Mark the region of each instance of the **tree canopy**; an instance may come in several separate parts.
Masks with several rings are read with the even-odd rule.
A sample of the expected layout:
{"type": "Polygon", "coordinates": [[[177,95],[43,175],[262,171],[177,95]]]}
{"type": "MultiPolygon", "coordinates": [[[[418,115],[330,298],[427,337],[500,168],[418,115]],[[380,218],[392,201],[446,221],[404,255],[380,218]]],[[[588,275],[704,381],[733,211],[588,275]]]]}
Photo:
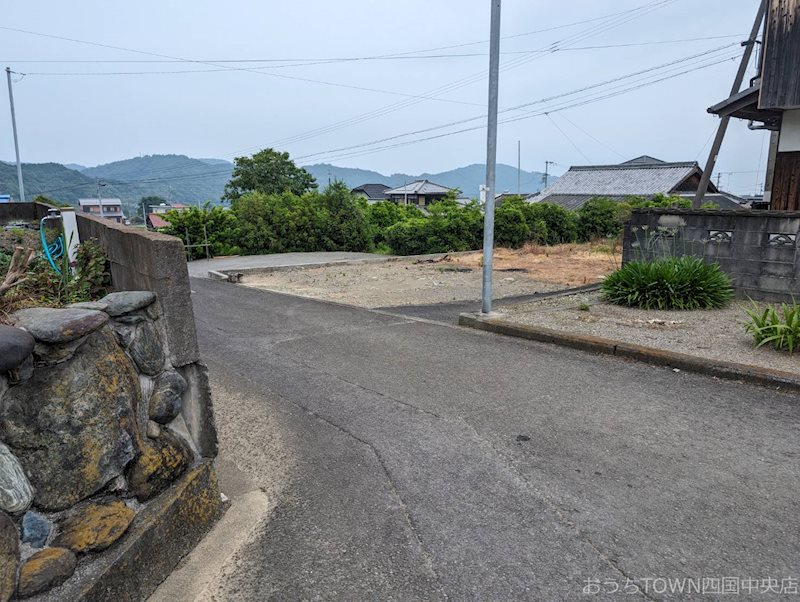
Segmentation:
{"type": "Polygon", "coordinates": [[[250,192],[257,192],[269,195],[279,195],[288,192],[298,196],[318,187],[315,178],[304,169],[296,166],[287,153],[282,153],[269,148],[260,151],[249,157],[239,157],[234,160],[234,167],[231,178],[225,188],[224,199],[233,201],[250,192]]]}

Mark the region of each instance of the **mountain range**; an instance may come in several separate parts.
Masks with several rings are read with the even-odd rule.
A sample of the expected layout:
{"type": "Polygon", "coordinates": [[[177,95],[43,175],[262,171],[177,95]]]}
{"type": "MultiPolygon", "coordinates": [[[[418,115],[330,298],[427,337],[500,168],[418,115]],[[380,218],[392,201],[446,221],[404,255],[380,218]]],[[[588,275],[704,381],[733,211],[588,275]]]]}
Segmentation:
{"type": "MultiPolygon", "coordinates": [[[[121,198],[126,206],[134,207],[142,196],[160,196],[172,202],[195,204],[219,201],[234,166],[226,160],[207,158],[193,158],[183,155],[147,155],[91,167],[71,163],[62,165],[58,163],[23,164],[23,175],[27,199],[43,195],[62,202],[77,204],[78,198],[97,198],[99,181],[101,186],[100,193],[103,197],[121,198]]],[[[477,198],[480,186],[485,179],[485,165],[477,164],[437,173],[409,174],[398,173],[387,176],[374,171],[323,164],[305,166],[321,187],[339,179],[351,188],[368,183],[381,183],[394,187],[420,179],[427,179],[442,185],[460,189],[463,196],[477,198]]],[[[0,194],[10,194],[18,199],[16,166],[9,162],[0,162],[0,194]]],[[[517,192],[517,169],[506,164],[497,164],[497,191],[517,192]]],[[[536,192],[542,188],[542,174],[537,172],[520,171],[520,192],[536,192]]]]}

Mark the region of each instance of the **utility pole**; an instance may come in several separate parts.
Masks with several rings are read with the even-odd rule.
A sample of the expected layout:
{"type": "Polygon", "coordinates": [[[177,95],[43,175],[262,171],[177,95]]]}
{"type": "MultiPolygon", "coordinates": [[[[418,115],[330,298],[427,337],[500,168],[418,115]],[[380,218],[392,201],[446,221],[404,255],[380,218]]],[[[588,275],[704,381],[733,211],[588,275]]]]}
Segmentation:
{"type": "Polygon", "coordinates": [[[13,133],[16,156],[16,163],[18,180],[19,196],[21,202],[26,202],[23,179],[18,140],[13,93],[11,75],[11,69],[6,67],[9,97],[13,133]]]}
{"type": "Polygon", "coordinates": [[[517,191],[517,195],[521,194],[521,141],[518,140],[518,158],[517,191]]]}
{"type": "Polygon", "coordinates": [[[719,191],[720,188],[721,176],[722,174],[723,173],[719,172],[717,174],[717,179],[716,186],[719,191]]]}
{"type": "Polygon", "coordinates": [[[492,302],[492,286],[495,192],[499,83],[500,26],[501,22],[501,0],[490,0],[491,5],[489,82],[488,99],[487,157],[486,166],[486,202],[484,208],[484,238],[482,304],[482,314],[491,314],[492,302]]]}
{"type": "MultiPolygon", "coordinates": [[[[715,139],[712,145],[708,160],[704,169],[699,186],[693,201],[693,209],[700,209],[705,194],[730,120],[730,116],[722,116],[715,139]]],[[[755,45],[757,36],[766,11],[767,0],[761,0],[755,20],[748,41],[741,43],[745,48],[730,94],[730,98],[739,92],[755,45]]]]}
{"type": "Polygon", "coordinates": [[[549,168],[551,165],[555,165],[555,162],[551,161],[546,161],[545,164],[545,172],[543,176],[544,188],[547,188],[549,179],[549,168]]]}
{"type": "Polygon", "coordinates": [[[100,189],[101,184],[100,183],[99,178],[96,179],[97,185],[97,196],[99,204],[99,214],[101,219],[104,218],[104,212],[100,189]]]}

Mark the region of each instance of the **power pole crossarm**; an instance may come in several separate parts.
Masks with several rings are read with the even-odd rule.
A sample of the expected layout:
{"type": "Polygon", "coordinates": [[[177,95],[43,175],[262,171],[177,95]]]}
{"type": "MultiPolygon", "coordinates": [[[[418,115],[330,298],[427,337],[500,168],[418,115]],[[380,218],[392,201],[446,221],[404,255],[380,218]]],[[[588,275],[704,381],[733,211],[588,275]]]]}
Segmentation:
{"type": "Polygon", "coordinates": [[[19,147],[15,113],[15,109],[11,76],[11,69],[6,67],[10,107],[14,142],[15,147],[19,194],[20,202],[26,202],[24,187],[19,147]]]}
{"type": "Polygon", "coordinates": [[[492,302],[492,285],[494,226],[495,190],[497,143],[498,104],[499,90],[499,56],[500,44],[501,0],[491,0],[491,22],[488,112],[487,150],[486,173],[486,202],[484,208],[484,238],[482,302],[482,313],[487,314],[491,312],[492,302]]]}

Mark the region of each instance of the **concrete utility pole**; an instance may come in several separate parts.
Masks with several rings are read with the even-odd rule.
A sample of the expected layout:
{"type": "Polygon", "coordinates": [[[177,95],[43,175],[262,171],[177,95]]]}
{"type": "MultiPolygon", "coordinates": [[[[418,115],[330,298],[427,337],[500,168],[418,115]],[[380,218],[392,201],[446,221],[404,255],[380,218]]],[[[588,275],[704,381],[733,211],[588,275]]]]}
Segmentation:
{"type": "Polygon", "coordinates": [[[493,258],[495,191],[499,84],[499,62],[501,11],[501,0],[490,0],[491,4],[490,64],[489,71],[488,116],[487,147],[486,176],[486,202],[484,208],[484,238],[482,304],[482,313],[490,314],[492,305],[492,278],[493,258]]]}
{"type": "Polygon", "coordinates": [[[25,195],[20,156],[14,104],[11,74],[11,69],[6,67],[10,106],[13,134],[15,147],[19,194],[20,201],[25,202],[25,195]]]}
{"type": "MultiPolygon", "coordinates": [[[[730,119],[730,116],[722,116],[704,171],[693,202],[693,209],[699,209],[705,196],[730,119]]],[[[760,0],[759,7],[748,41],[741,43],[745,48],[730,94],[730,98],[739,92],[753,51],[761,24],[765,15],[767,0],[760,0]]]]}
{"type": "Polygon", "coordinates": [[[518,157],[517,192],[518,196],[521,192],[521,141],[518,140],[518,157]]]}
{"type": "Polygon", "coordinates": [[[97,184],[97,196],[99,204],[99,215],[101,219],[104,218],[104,212],[102,200],[100,190],[100,185],[99,178],[96,180],[97,184]]]}
{"type": "Polygon", "coordinates": [[[543,178],[544,184],[544,188],[547,188],[549,180],[549,168],[551,165],[555,165],[555,162],[551,161],[546,161],[545,164],[545,170],[543,178]]]}

